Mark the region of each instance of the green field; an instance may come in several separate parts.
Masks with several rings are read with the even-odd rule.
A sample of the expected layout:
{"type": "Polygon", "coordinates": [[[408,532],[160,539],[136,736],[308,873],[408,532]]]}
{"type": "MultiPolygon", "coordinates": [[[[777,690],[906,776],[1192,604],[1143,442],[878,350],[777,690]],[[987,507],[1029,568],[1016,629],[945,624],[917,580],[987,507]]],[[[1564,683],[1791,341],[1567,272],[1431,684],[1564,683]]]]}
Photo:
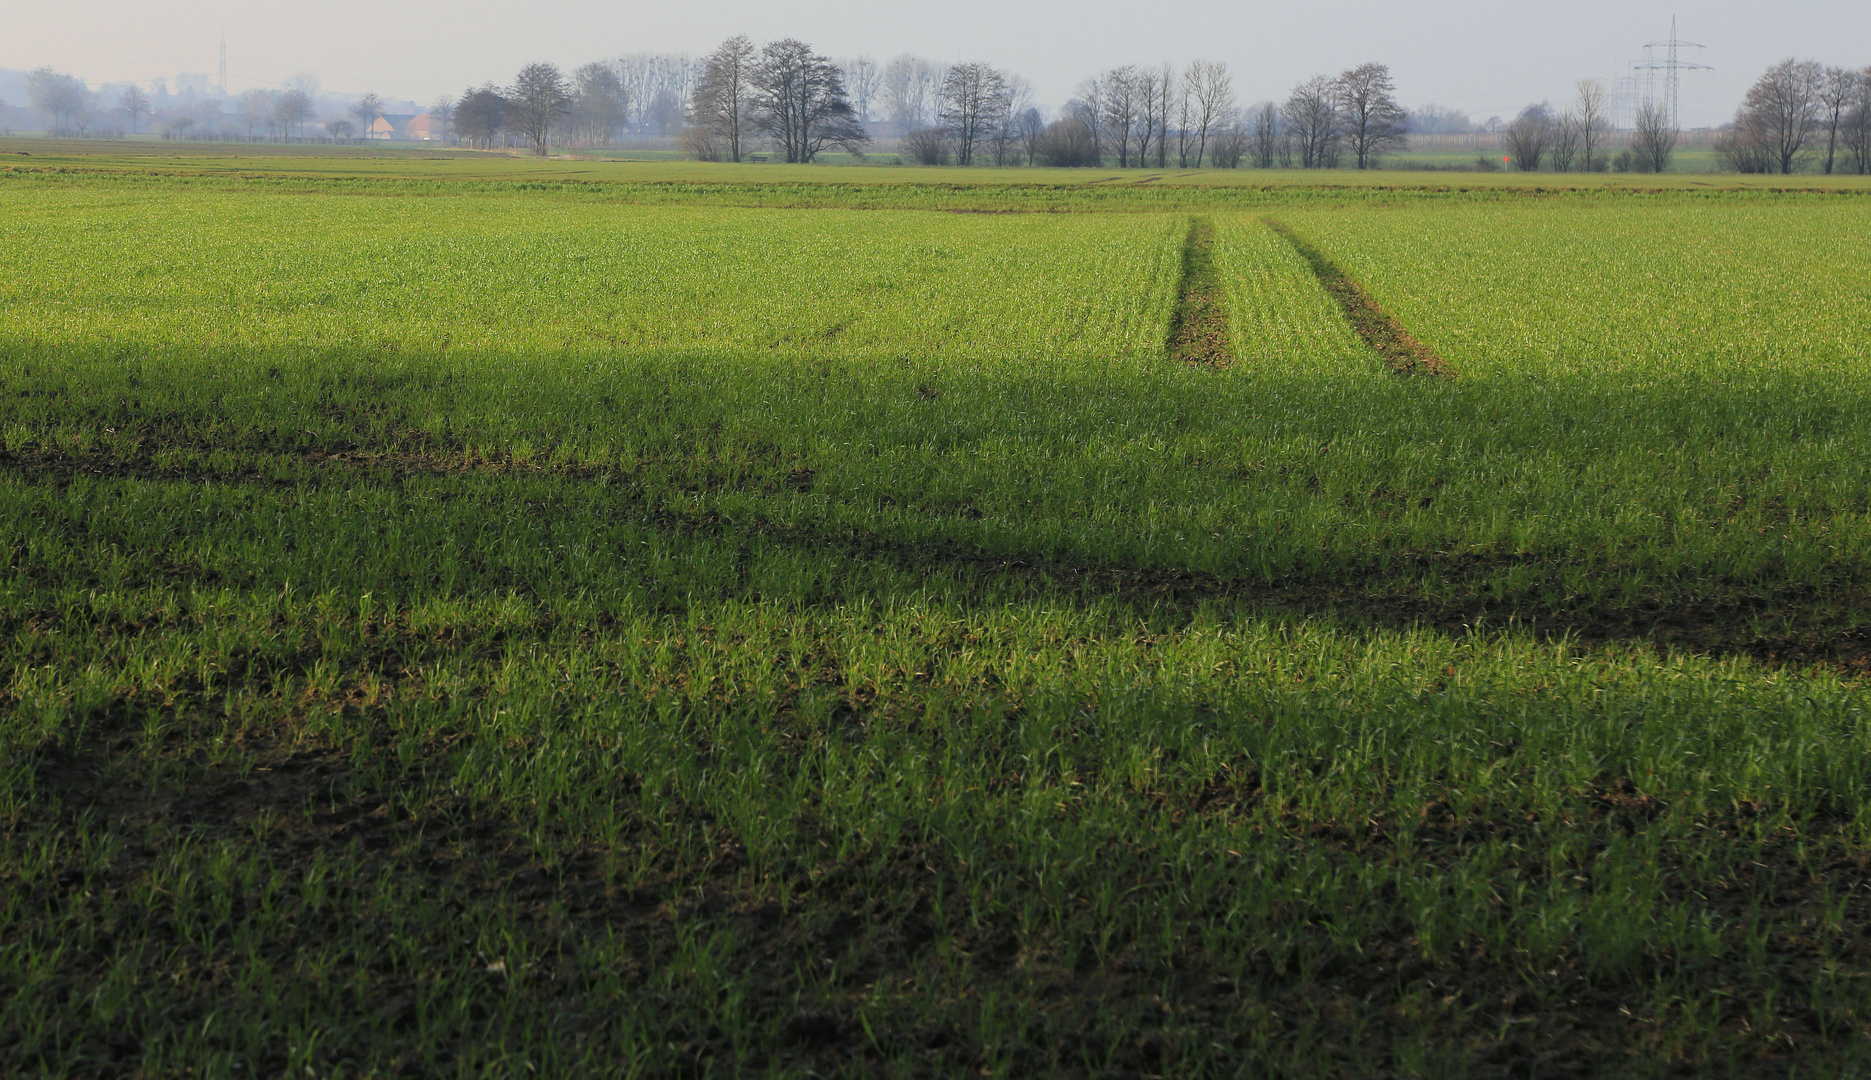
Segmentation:
{"type": "Polygon", "coordinates": [[[1514,174],[1129,174],[537,161],[468,154],[96,155],[20,141],[0,177],[0,1075],[74,1077],[985,1076],[1857,1076],[1871,1065],[1871,183],[1864,178],[1525,177],[1514,174]],[[1167,345],[1198,278],[1225,304],[1225,362],[1192,363],[1167,345]],[[1436,359],[1406,376],[1366,339],[1381,323],[1436,359]],[[1381,320],[1349,320],[1328,268],[1381,320]]]}

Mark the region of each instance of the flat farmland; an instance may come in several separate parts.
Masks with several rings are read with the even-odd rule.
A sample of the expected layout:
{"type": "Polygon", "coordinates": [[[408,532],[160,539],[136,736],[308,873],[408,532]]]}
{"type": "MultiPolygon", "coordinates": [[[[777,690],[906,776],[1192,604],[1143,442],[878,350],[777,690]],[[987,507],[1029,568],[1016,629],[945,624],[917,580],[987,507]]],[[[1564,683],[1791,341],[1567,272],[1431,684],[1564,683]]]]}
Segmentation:
{"type": "Polygon", "coordinates": [[[1871,1063],[1871,744],[1866,687],[1871,408],[1864,378],[1870,211],[1863,192],[1412,185],[1093,184],[1056,174],[869,169],[848,185],[778,170],[502,162],[86,160],[0,169],[0,1072],[58,1076],[1205,1076],[1850,1075],[1871,1063]],[[1192,363],[1175,343],[1195,319],[1225,348],[1192,363]]]}

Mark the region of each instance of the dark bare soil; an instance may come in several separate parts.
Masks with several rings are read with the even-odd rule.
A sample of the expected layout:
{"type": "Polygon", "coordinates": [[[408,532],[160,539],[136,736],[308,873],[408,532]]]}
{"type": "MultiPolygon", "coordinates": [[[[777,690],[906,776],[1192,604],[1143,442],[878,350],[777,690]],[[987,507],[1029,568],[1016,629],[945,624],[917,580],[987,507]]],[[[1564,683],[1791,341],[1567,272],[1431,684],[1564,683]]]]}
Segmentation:
{"type": "Polygon", "coordinates": [[[1172,317],[1167,347],[1170,359],[1218,367],[1228,367],[1235,361],[1224,288],[1213,260],[1214,227],[1211,218],[1192,218],[1183,252],[1182,273],[1177,305],[1172,317]]]}

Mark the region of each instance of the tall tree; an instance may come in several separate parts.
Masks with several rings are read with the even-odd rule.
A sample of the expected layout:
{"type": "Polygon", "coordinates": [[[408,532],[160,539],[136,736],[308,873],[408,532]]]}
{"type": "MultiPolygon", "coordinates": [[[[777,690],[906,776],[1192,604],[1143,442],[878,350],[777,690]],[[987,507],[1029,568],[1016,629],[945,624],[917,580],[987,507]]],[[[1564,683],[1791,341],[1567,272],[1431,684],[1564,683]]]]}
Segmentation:
{"type": "Polygon", "coordinates": [[[1272,168],[1279,150],[1281,132],[1281,116],[1278,108],[1272,101],[1266,101],[1251,109],[1251,131],[1249,138],[1255,165],[1260,168],[1272,168]]]}
{"type": "Polygon", "coordinates": [[[572,98],[570,88],[564,76],[556,66],[546,63],[533,63],[522,67],[506,96],[509,103],[507,111],[508,125],[527,138],[538,155],[546,155],[551,133],[571,104],[572,98]]]}
{"type": "Polygon", "coordinates": [[[746,36],[735,36],[724,42],[705,59],[690,103],[689,122],[726,147],[725,156],[732,162],[741,162],[744,150],[743,140],[750,126],[749,105],[753,90],[753,76],[757,58],[755,47],[746,36]]]}
{"type": "Polygon", "coordinates": [[[1855,169],[1860,174],[1871,174],[1871,67],[1859,72],[1852,105],[1847,115],[1845,142],[1851,152],[1855,169]]]}
{"type": "Polygon", "coordinates": [[[1578,157],[1580,141],[1580,120],[1574,112],[1568,110],[1554,116],[1546,146],[1544,163],[1551,171],[1564,173],[1571,170],[1578,157]]]}
{"type": "Polygon", "coordinates": [[[277,95],[272,91],[264,89],[250,89],[242,93],[238,98],[239,114],[248,139],[252,139],[256,128],[266,125],[272,118],[277,95]]]}
{"type": "Polygon", "coordinates": [[[1076,91],[1076,97],[1068,102],[1061,110],[1061,119],[1076,119],[1083,125],[1090,136],[1095,165],[1102,164],[1105,149],[1104,120],[1104,104],[1106,93],[1105,76],[1095,76],[1080,84],[1076,91]]]}
{"type": "Polygon", "coordinates": [[[1120,169],[1131,165],[1131,148],[1133,137],[1142,124],[1143,96],[1142,86],[1143,72],[1133,65],[1125,65],[1110,71],[1100,78],[1100,131],[1104,142],[1116,147],[1120,169]]]}
{"type": "Polygon", "coordinates": [[[900,135],[929,125],[934,119],[934,107],[946,74],[940,66],[912,55],[904,54],[891,59],[880,74],[880,90],[883,108],[893,134],[900,135]]]}
{"type": "Polygon", "coordinates": [[[455,109],[455,98],[451,95],[445,94],[438,97],[428,108],[428,113],[438,121],[440,128],[437,138],[442,141],[448,141],[452,133],[455,109]]]}
{"type": "Polygon", "coordinates": [[[376,121],[384,114],[382,97],[373,92],[367,92],[356,99],[349,108],[349,112],[357,121],[356,130],[360,137],[368,139],[373,137],[372,128],[376,121]]]}
{"type": "Polygon", "coordinates": [[[1342,137],[1342,119],[1338,107],[1338,90],[1336,81],[1322,74],[1297,85],[1282,108],[1284,126],[1294,141],[1301,168],[1336,168],[1342,137]]]}
{"type": "Polygon", "coordinates": [[[1382,153],[1407,146],[1407,112],[1395,99],[1395,87],[1387,66],[1379,63],[1367,63],[1341,73],[1336,82],[1333,95],[1357,168],[1361,170],[1374,166],[1382,153]]]}
{"type": "Polygon", "coordinates": [[[455,106],[455,122],[457,131],[473,145],[479,145],[482,149],[490,148],[505,125],[508,101],[498,88],[488,85],[466,90],[455,106]]]}
{"type": "Polygon", "coordinates": [[[1769,69],[1750,88],[1737,114],[1734,133],[1737,139],[1757,144],[1775,171],[1788,174],[1796,169],[1818,127],[1820,112],[1819,92],[1824,70],[1815,60],[1800,61],[1789,58],[1769,69]]]}
{"type": "Polygon", "coordinates": [[[1658,101],[1650,101],[1641,106],[1635,120],[1632,144],[1634,166],[1643,172],[1660,173],[1668,168],[1678,140],[1678,132],[1670,116],[1668,108],[1658,101]]]}
{"type": "Polygon", "coordinates": [[[666,127],[680,115],[683,105],[692,98],[701,65],[694,62],[686,55],[658,53],[634,53],[617,58],[615,67],[624,84],[634,130],[647,134],[653,127],[666,127]]]}
{"type": "Polygon", "coordinates": [[[120,96],[118,106],[130,117],[132,134],[138,133],[140,116],[150,113],[150,103],[148,95],[133,85],[126,88],[120,96]]]}
{"type": "Polygon", "coordinates": [[[1183,79],[1185,98],[1190,104],[1184,126],[1193,128],[1195,147],[1195,167],[1200,168],[1205,158],[1210,138],[1220,126],[1224,125],[1235,111],[1235,97],[1231,77],[1225,62],[1197,60],[1190,65],[1183,79]]]}
{"type": "Polygon", "coordinates": [[[50,131],[61,133],[71,129],[80,115],[89,109],[89,93],[84,82],[71,75],[57,72],[49,67],[40,67],[28,73],[26,80],[29,99],[34,107],[47,117],[50,131]]]}
{"type": "Polygon", "coordinates": [[[1577,81],[1575,102],[1572,111],[1576,125],[1579,148],[1583,156],[1584,171],[1594,171],[1599,153],[1610,127],[1610,100],[1604,82],[1588,78],[1577,81]]]}
{"type": "Polygon", "coordinates": [[[299,138],[303,138],[305,121],[311,118],[313,113],[313,100],[303,89],[287,89],[274,100],[273,121],[281,133],[281,138],[293,137],[295,129],[299,138]]]}
{"type": "Polygon", "coordinates": [[[1515,168],[1523,172],[1539,171],[1554,137],[1557,122],[1549,104],[1540,103],[1527,106],[1501,131],[1502,146],[1515,168]]]}
{"type": "Polygon", "coordinates": [[[995,122],[992,136],[995,164],[999,168],[1011,162],[1018,164],[1023,154],[1023,137],[1022,118],[1032,107],[1034,99],[1033,86],[1019,75],[1007,75],[1006,80],[1006,92],[1001,101],[1001,114],[995,122]]]}
{"type": "Polygon", "coordinates": [[[590,62],[576,69],[572,77],[573,110],[584,137],[594,145],[609,146],[629,120],[628,88],[614,65],[602,62],[590,62]]]}
{"type": "Polygon", "coordinates": [[[1017,119],[1017,125],[1020,149],[1027,165],[1036,165],[1040,163],[1039,152],[1044,134],[1047,126],[1037,108],[1029,107],[1020,112],[1017,119]]]}
{"type": "Polygon", "coordinates": [[[856,153],[869,140],[850,105],[837,66],[803,42],[788,38],[765,45],[753,70],[750,116],[754,126],[770,135],[780,145],[788,162],[809,163],[828,145],[837,145],[856,153]]]}
{"type": "Polygon", "coordinates": [[[965,166],[973,163],[976,145],[996,134],[1006,117],[1009,101],[1007,78],[989,64],[976,62],[956,65],[948,70],[940,94],[939,121],[955,147],[957,163],[965,166]]]}
{"type": "Polygon", "coordinates": [[[878,95],[881,87],[882,71],[875,59],[867,55],[840,61],[840,66],[857,119],[860,124],[869,124],[873,119],[872,110],[878,103],[878,95]]]}
{"type": "Polygon", "coordinates": [[[1821,73],[1816,92],[1820,110],[1819,123],[1825,128],[1826,140],[1823,172],[1832,175],[1845,119],[1856,95],[1859,73],[1853,70],[1829,66],[1821,73]]]}
{"type": "Polygon", "coordinates": [[[1160,69],[1147,69],[1141,72],[1140,86],[1143,100],[1143,137],[1139,149],[1139,165],[1146,167],[1153,149],[1156,160],[1156,168],[1167,168],[1168,133],[1176,80],[1173,68],[1166,62],[1160,69]]]}

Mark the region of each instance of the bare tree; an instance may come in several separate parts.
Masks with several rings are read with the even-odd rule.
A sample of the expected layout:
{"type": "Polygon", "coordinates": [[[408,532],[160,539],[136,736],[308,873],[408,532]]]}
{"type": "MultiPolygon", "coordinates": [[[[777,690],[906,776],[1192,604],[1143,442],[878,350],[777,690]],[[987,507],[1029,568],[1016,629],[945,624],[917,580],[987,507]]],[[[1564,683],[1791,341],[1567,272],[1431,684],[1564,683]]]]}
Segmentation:
{"type": "Polygon", "coordinates": [[[1816,131],[1820,118],[1819,92],[1824,70],[1816,61],[1787,59],[1769,69],[1750,88],[1737,114],[1733,134],[1733,146],[1744,151],[1751,145],[1764,156],[1770,170],[1788,174],[1796,169],[1816,131]]]}
{"type": "Polygon", "coordinates": [[[237,100],[240,119],[248,139],[252,140],[255,129],[267,124],[272,115],[276,96],[272,91],[261,89],[250,89],[242,93],[237,100]]]}
{"type": "Polygon", "coordinates": [[[1544,161],[1552,172],[1569,172],[1579,154],[1580,144],[1580,121],[1576,114],[1569,110],[1556,116],[1551,127],[1544,161]]]}
{"type": "Polygon", "coordinates": [[[313,103],[311,97],[302,89],[292,88],[278,95],[274,102],[273,121],[284,139],[292,136],[296,128],[298,138],[304,137],[304,123],[313,115],[313,103]]]}
{"type": "Polygon", "coordinates": [[[1225,169],[1237,169],[1250,148],[1248,131],[1237,122],[1230,121],[1217,124],[1212,132],[1209,150],[1211,167],[1225,169]]]}
{"type": "Polygon", "coordinates": [[[1003,74],[987,63],[962,63],[950,68],[944,80],[940,96],[939,118],[956,151],[957,163],[964,166],[973,164],[976,144],[993,136],[1006,116],[1009,102],[1007,80],[1003,74]]]}
{"type": "Polygon", "coordinates": [[[743,140],[750,127],[749,104],[753,90],[753,75],[757,59],[755,46],[745,35],[729,38],[703,60],[701,73],[690,102],[689,119],[692,126],[708,131],[712,139],[725,148],[723,153],[728,161],[741,162],[744,151],[743,140]]]}
{"type": "Polygon", "coordinates": [[[1099,163],[1103,161],[1105,146],[1103,111],[1105,92],[1105,76],[1095,76],[1079,84],[1074,96],[1061,109],[1058,119],[1075,119],[1085,126],[1091,137],[1093,147],[1099,163]]]}
{"type": "Polygon", "coordinates": [[[140,116],[150,113],[150,103],[148,95],[133,85],[126,88],[120,96],[118,106],[130,117],[132,134],[138,133],[140,116]]]}
{"type": "Polygon", "coordinates": [[[1550,106],[1544,102],[1525,107],[1517,117],[1502,130],[1501,143],[1503,150],[1510,158],[1515,168],[1523,172],[1538,171],[1554,138],[1556,123],[1550,106]]]}
{"type": "Polygon", "coordinates": [[[491,85],[466,90],[455,106],[455,122],[457,131],[473,145],[479,145],[482,149],[490,148],[505,125],[508,102],[502,91],[491,85]]]}
{"type": "Polygon", "coordinates": [[[89,106],[89,93],[83,81],[69,74],[58,73],[49,67],[40,67],[28,73],[26,80],[29,99],[34,107],[46,116],[50,132],[61,133],[71,130],[80,115],[87,111],[89,106]]]}
{"type": "Polygon", "coordinates": [[[1636,117],[1632,145],[1632,154],[1635,167],[1644,172],[1661,173],[1668,168],[1678,140],[1678,132],[1670,117],[1668,108],[1659,101],[1650,101],[1641,106],[1636,117]]]}
{"type": "Polygon", "coordinates": [[[857,119],[862,124],[869,124],[873,119],[871,112],[878,100],[882,74],[880,67],[874,58],[866,55],[844,60],[839,63],[857,119]]]}
{"type": "Polygon", "coordinates": [[[765,45],[753,70],[750,116],[754,126],[770,135],[780,145],[788,162],[809,163],[828,145],[838,145],[852,152],[860,152],[868,138],[850,106],[838,68],[804,42],[789,38],[765,45]]]}
{"type": "Polygon", "coordinates": [[[1251,109],[1251,131],[1249,138],[1255,165],[1261,168],[1273,168],[1278,151],[1281,132],[1280,111],[1273,102],[1267,101],[1251,109]]]}
{"type": "Polygon", "coordinates": [[[570,105],[572,100],[570,88],[564,76],[556,66],[546,63],[531,63],[521,69],[508,93],[507,124],[530,141],[536,154],[546,155],[550,134],[570,105]]]}
{"type": "Polygon", "coordinates": [[[1184,128],[1194,127],[1195,167],[1202,167],[1211,137],[1235,110],[1235,95],[1230,74],[1225,62],[1196,60],[1191,64],[1183,77],[1185,100],[1190,103],[1184,128]]]}
{"type": "Polygon", "coordinates": [[[1860,174],[1871,174],[1871,67],[1859,73],[1852,106],[1847,114],[1845,142],[1851,152],[1856,172],[1860,174]]]}
{"type": "Polygon", "coordinates": [[[326,120],[324,124],[325,132],[328,138],[338,141],[350,140],[355,134],[357,129],[350,119],[340,116],[326,120]]]}
{"type": "Polygon", "coordinates": [[[1109,143],[1117,149],[1120,168],[1130,167],[1133,134],[1141,126],[1143,93],[1140,84],[1144,74],[1133,65],[1125,65],[1102,75],[1098,81],[1101,143],[1109,143]]]}
{"type": "Polygon", "coordinates": [[[428,106],[428,113],[440,123],[438,139],[442,141],[449,140],[454,119],[455,107],[455,99],[450,95],[443,94],[428,106]]]}
{"type": "Polygon", "coordinates": [[[1028,165],[1040,165],[1040,155],[1041,141],[1047,127],[1038,109],[1030,107],[1020,113],[1017,122],[1020,146],[1028,165]]]}
{"type": "Polygon", "coordinates": [[[1576,97],[1572,112],[1577,128],[1577,137],[1585,171],[1594,171],[1601,148],[1610,127],[1610,99],[1604,83],[1597,79],[1579,79],[1576,85],[1576,97]]]}
{"type": "Polygon", "coordinates": [[[1148,159],[1153,148],[1158,169],[1167,168],[1168,130],[1177,80],[1173,68],[1166,63],[1159,69],[1143,71],[1139,86],[1143,93],[1143,136],[1139,146],[1139,166],[1148,167],[1148,159]]]}
{"type": "Polygon", "coordinates": [[[313,101],[320,95],[321,85],[316,75],[308,72],[301,72],[290,77],[282,84],[285,90],[300,92],[309,102],[313,101]]]}
{"type": "MultiPolygon", "coordinates": [[[[1017,164],[1023,149],[1022,116],[1032,109],[1034,97],[1032,85],[1023,77],[1009,74],[1006,78],[1006,92],[1002,100],[1002,113],[995,124],[992,139],[996,167],[1003,167],[1012,159],[1017,164]]],[[[1036,116],[1035,123],[1043,129],[1036,116]]]]}
{"type": "Polygon", "coordinates": [[[620,130],[628,123],[629,113],[628,89],[613,64],[593,61],[574,70],[571,82],[572,108],[584,137],[597,146],[610,146],[620,130]]]}
{"type": "Polygon", "coordinates": [[[1336,81],[1334,93],[1337,110],[1343,121],[1344,131],[1358,169],[1374,167],[1379,156],[1388,151],[1407,147],[1407,112],[1395,99],[1395,87],[1387,66],[1379,63],[1368,63],[1343,72],[1336,81]]]}
{"type": "Polygon", "coordinates": [[[358,97],[349,108],[349,113],[357,119],[357,129],[360,136],[366,139],[372,138],[373,125],[383,114],[383,101],[379,95],[373,92],[368,92],[358,97]]]}
{"type": "Polygon", "coordinates": [[[947,165],[950,136],[944,129],[932,127],[917,129],[906,133],[899,138],[900,156],[904,156],[918,164],[930,166],[947,165]]]}
{"type": "Polygon", "coordinates": [[[1821,73],[1816,92],[1820,110],[1819,121],[1826,129],[1826,143],[1823,172],[1828,175],[1833,173],[1845,117],[1856,95],[1859,72],[1837,67],[1827,67],[1821,73]]]}
{"type": "Polygon", "coordinates": [[[880,77],[882,101],[892,132],[898,135],[931,125],[935,119],[934,108],[940,87],[945,79],[943,69],[936,64],[905,53],[894,58],[884,67],[880,77]]]}
{"type": "Polygon", "coordinates": [[[1465,112],[1433,103],[1429,103],[1411,111],[1408,123],[1411,131],[1425,134],[1440,133],[1464,133],[1477,129],[1465,112]]]}
{"type": "Polygon", "coordinates": [[[1189,73],[1185,72],[1183,78],[1177,80],[1173,124],[1175,132],[1178,163],[1178,168],[1190,168],[1191,159],[1197,145],[1196,125],[1196,107],[1189,73]]]}
{"type": "Polygon", "coordinates": [[[1094,167],[1100,164],[1101,155],[1091,127],[1083,117],[1090,110],[1081,105],[1080,109],[1047,125],[1036,141],[1034,159],[1038,163],[1053,167],[1094,167]]]}
{"type": "Polygon", "coordinates": [[[626,100],[631,111],[631,126],[639,132],[648,133],[653,127],[667,129],[683,103],[692,99],[702,64],[694,62],[686,55],[657,53],[634,53],[619,57],[612,66],[624,84],[626,100]]]}
{"type": "Polygon", "coordinates": [[[1301,83],[1295,87],[1282,109],[1286,129],[1293,139],[1301,167],[1307,169],[1336,167],[1342,135],[1341,126],[1342,121],[1337,104],[1337,87],[1334,79],[1321,75],[1301,83]]]}

